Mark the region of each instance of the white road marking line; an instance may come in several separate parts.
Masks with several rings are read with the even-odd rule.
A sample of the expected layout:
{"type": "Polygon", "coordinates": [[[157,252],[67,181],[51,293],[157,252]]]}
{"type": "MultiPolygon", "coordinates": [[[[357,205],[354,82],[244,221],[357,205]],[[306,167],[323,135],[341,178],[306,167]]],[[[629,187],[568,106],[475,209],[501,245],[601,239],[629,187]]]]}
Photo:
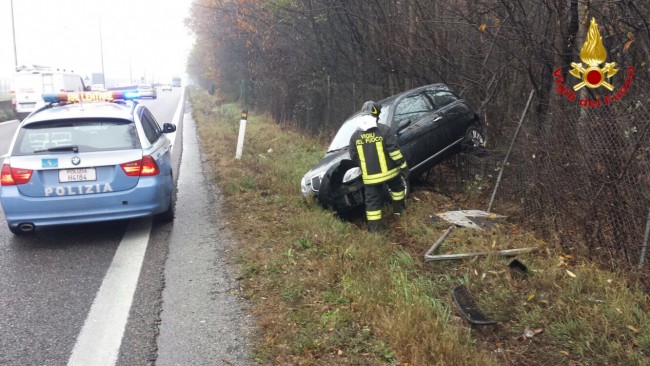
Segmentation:
{"type": "Polygon", "coordinates": [[[77,340],[67,366],[98,366],[103,365],[112,366],[116,363],[123,336],[146,250],[152,225],[152,218],[131,220],[100,288],[94,300],[87,318],[77,340]]]}
{"type": "Polygon", "coordinates": [[[15,122],[18,122],[18,120],[7,120],[9,121],[0,122],[0,125],[7,124],[15,122]]]}

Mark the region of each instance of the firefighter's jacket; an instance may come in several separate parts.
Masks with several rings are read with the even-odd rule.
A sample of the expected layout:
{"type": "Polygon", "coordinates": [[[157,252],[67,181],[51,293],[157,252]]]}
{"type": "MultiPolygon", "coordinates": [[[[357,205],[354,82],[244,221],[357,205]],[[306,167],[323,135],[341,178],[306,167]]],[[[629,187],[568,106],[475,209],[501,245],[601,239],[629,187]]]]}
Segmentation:
{"type": "Polygon", "coordinates": [[[380,184],[397,176],[401,169],[406,169],[407,164],[399,148],[395,135],[388,126],[381,124],[377,124],[367,129],[357,129],[350,138],[350,157],[361,167],[363,183],[369,185],[380,184]]]}

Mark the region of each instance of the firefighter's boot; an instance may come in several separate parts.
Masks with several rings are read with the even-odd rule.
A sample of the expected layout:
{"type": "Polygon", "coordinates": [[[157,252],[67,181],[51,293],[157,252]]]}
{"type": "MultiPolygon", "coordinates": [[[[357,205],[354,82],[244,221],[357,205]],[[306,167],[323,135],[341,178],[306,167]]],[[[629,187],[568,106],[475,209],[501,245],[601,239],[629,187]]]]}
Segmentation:
{"type": "Polygon", "coordinates": [[[396,218],[400,218],[402,216],[406,209],[405,202],[405,200],[397,200],[393,201],[393,209],[394,215],[396,218]]]}
{"type": "Polygon", "coordinates": [[[383,231],[381,220],[371,220],[373,221],[368,221],[367,228],[368,226],[368,232],[375,233],[379,233],[383,231]]]}

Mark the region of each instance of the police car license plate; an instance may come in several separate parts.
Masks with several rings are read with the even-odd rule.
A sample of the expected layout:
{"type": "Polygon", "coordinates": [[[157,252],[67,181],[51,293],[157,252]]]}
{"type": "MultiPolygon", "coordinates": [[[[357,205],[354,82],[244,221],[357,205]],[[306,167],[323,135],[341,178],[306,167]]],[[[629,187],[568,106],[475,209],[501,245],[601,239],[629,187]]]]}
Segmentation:
{"type": "Polygon", "coordinates": [[[92,181],[96,181],[96,172],[95,168],[81,168],[79,169],[65,169],[59,170],[59,182],[69,182],[92,181]]]}

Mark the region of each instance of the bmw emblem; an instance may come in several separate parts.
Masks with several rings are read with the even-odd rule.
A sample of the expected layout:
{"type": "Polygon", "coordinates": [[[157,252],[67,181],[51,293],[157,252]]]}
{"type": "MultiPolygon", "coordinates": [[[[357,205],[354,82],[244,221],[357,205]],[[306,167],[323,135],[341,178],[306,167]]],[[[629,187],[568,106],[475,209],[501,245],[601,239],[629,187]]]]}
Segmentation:
{"type": "Polygon", "coordinates": [[[71,163],[74,165],[79,165],[81,161],[81,160],[78,156],[74,156],[73,158],[72,156],[71,163]]]}

